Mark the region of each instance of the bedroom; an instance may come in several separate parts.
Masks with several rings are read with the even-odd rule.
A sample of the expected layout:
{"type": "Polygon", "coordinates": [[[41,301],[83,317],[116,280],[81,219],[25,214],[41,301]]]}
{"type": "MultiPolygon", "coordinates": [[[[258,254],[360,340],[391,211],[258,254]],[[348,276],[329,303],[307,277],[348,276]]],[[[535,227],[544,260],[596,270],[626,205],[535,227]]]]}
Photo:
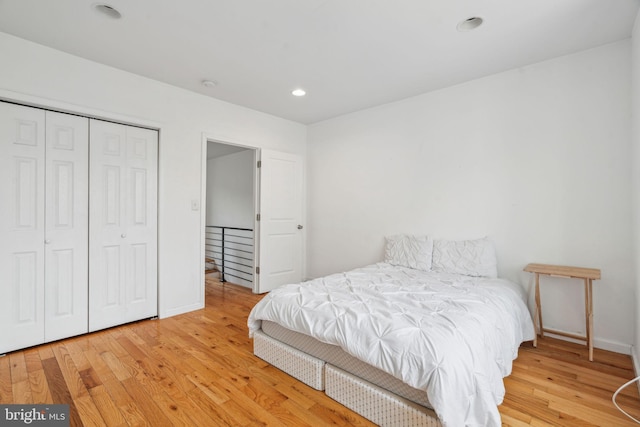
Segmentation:
{"type": "MultiPolygon", "coordinates": [[[[313,277],[362,265],[381,258],[384,235],[395,233],[428,233],[447,238],[491,237],[496,242],[501,275],[529,285],[531,278],[521,268],[531,261],[601,268],[604,280],[595,283],[596,347],[633,355],[638,367],[638,265],[632,253],[640,238],[636,232],[638,176],[639,117],[638,88],[639,35],[637,21],[633,36],[606,45],[526,66],[308,126],[210,98],[74,56],[3,33],[0,38],[3,65],[0,69],[1,97],[62,109],[77,107],[88,113],[127,121],[134,118],[162,128],[159,211],[159,282],[161,318],[201,308],[204,303],[200,274],[200,212],[190,210],[192,200],[201,200],[202,133],[305,156],[307,165],[306,277],[313,277]],[[436,139],[443,143],[427,147],[422,142],[436,139]]],[[[579,287],[563,286],[554,294],[551,288],[544,302],[546,322],[564,330],[581,330],[582,324],[579,287]]]]}

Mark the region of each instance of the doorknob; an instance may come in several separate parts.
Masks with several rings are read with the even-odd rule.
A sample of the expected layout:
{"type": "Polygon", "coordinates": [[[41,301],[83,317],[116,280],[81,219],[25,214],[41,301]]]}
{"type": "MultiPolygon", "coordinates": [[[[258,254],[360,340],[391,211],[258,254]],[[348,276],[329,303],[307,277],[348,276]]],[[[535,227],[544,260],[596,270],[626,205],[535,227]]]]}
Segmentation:
{"type": "Polygon", "coordinates": [[[298,225],[297,228],[298,229],[300,230],[304,228],[303,227],[302,225],[298,225]]]}
{"type": "Polygon", "coordinates": [[[126,234],[124,232],[122,235],[121,233],[121,238],[126,238],[126,234]]]}
{"type": "Polygon", "coordinates": [[[51,242],[51,240],[49,239],[45,239],[44,243],[46,244],[50,244],[51,242]]]}

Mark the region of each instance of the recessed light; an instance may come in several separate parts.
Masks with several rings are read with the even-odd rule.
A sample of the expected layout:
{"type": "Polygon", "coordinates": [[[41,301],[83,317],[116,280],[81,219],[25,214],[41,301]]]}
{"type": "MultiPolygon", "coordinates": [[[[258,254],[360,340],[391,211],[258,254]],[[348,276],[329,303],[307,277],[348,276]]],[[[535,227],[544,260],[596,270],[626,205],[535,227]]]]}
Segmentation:
{"type": "Polygon", "coordinates": [[[119,19],[123,16],[122,15],[119,11],[112,6],[111,6],[107,4],[99,3],[93,5],[94,9],[98,11],[100,13],[109,17],[113,19],[119,19]]]}
{"type": "Polygon", "coordinates": [[[470,17],[458,23],[457,28],[458,31],[463,32],[470,31],[475,29],[482,25],[483,21],[484,20],[480,17],[470,17]]]}
{"type": "Polygon", "coordinates": [[[202,80],[201,84],[206,87],[211,88],[216,86],[217,84],[217,82],[212,80],[208,80],[204,79],[206,80],[202,80]]]}
{"type": "Polygon", "coordinates": [[[306,91],[302,89],[298,88],[299,89],[294,89],[291,93],[292,95],[297,97],[301,97],[306,95],[306,91]]]}

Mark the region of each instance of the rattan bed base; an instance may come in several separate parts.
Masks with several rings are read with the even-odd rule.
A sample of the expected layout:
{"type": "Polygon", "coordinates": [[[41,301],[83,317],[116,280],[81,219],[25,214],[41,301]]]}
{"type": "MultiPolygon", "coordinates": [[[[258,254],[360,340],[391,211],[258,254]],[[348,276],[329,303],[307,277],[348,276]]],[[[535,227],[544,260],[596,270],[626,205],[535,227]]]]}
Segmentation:
{"type": "Polygon", "coordinates": [[[267,362],[317,390],[324,391],[324,368],[325,362],[277,340],[260,331],[254,333],[254,354],[267,362]]]}
{"type": "Polygon", "coordinates": [[[416,404],[395,394],[370,383],[356,376],[333,366],[277,340],[265,334],[261,330],[254,333],[254,354],[274,366],[317,390],[324,390],[328,396],[364,417],[381,426],[398,427],[440,427],[441,425],[434,411],[428,408],[416,404]]]}

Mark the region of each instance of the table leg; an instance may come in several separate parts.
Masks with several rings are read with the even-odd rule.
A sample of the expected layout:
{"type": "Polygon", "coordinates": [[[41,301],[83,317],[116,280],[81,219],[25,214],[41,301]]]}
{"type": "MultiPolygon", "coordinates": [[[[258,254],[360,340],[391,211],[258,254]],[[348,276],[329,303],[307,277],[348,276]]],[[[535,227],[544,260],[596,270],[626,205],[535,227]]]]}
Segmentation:
{"type": "Polygon", "coordinates": [[[534,319],[534,323],[536,327],[536,338],[534,342],[534,346],[538,345],[537,344],[537,335],[544,336],[544,330],[543,326],[541,308],[541,304],[539,280],[539,274],[535,272],[535,299],[536,311],[535,315],[536,319],[534,319]]]}
{"type": "Polygon", "coordinates": [[[586,324],[586,335],[589,357],[589,361],[593,361],[593,308],[592,285],[592,279],[585,279],[585,302],[586,324]]]}

